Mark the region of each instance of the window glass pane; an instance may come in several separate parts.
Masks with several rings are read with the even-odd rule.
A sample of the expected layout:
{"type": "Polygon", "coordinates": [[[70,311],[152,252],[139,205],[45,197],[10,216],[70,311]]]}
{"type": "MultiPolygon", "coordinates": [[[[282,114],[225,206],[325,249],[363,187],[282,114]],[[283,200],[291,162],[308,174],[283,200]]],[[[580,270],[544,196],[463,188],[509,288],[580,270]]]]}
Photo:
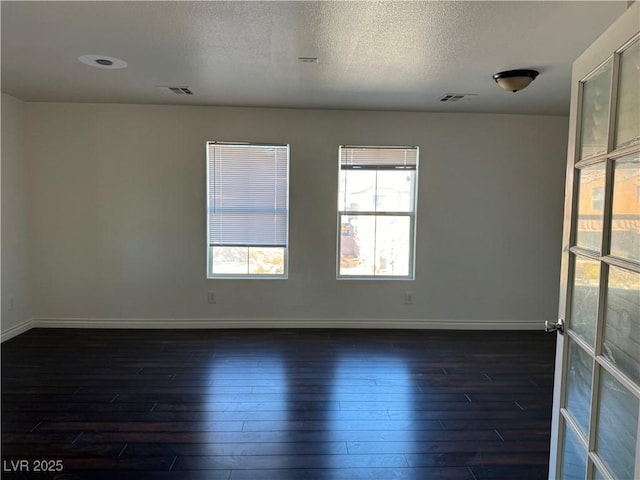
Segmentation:
{"type": "Polygon", "coordinates": [[[342,182],[340,183],[341,189],[339,193],[339,197],[343,206],[342,211],[367,211],[371,212],[375,211],[376,191],[376,170],[341,170],[341,174],[344,178],[344,188],[342,182]]]}
{"type": "Polygon", "coordinates": [[[411,225],[412,217],[408,216],[343,215],[341,219],[340,257],[340,275],[369,276],[408,276],[410,272],[411,246],[411,225]]]}
{"type": "Polygon", "coordinates": [[[638,426],[638,399],[610,374],[601,368],[601,374],[599,398],[600,405],[598,418],[596,451],[608,468],[616,478],[625,479],[638,478],[634,473],[637,434],[638,426]]]}
{"type": "Polygon", "coordinates": [[[250,274],[276,275],[280,275],[284,273],[285,255],[284,248],[270,247],[249,247],[248,269],[250,274]]]}
{"type": "Polygon", "coordinates": [[[346,187],[347,171],[339,168],[338,198],[338,211],[344,211],[346,208],[346,187]]]}
{"type": "Polygon", "coordinates": [[[377,174],[376,205],[376,211],[399,212],[409,212],[413,211],[413,187],[415,175],[415,170],[379,170],[377,174]]]}
{"type": "Polygon", "coordinates": [[[605,476],[596,468],[594,466],[594,470],[593,479],[596,480],[606,480],[605,476]]]}
{"type": "Polygon", "coordinates": [[[592,193],[591,210],[602,211],[604,208],[604,187],[598,187],[593,189],[592,193]]]}
{"type": "Polygon", "coordinates": [[[564,480],[584,480],[586,472],[586,465],[587,453],[577,435],[570,426],[565,421],[565,430],[563,446],[561,478],[564,480]]]}
{"type": "Polygon", "coordinates": [[[411,228],[411,217],[407,216],[377,216],[376,221],[375,264],[375,275],[408,276],[410,272],[411,228]]]}
{"type": "Polygon", "coordinates": [[[607,294],[605,318],[603,355],[613,362],[618,368],[636,382],[640,383],[640,274],[614,267],[610,267],[607,288],[607,294]]]}
{"type": "Polygon", "coordinates": [[[248,274],[248,247],[232,247],[214,246],[212,249],[212,262],[211,269],[214,274],[248,274]]]}
{"type": "Polygon", "coordinates": [[[617,103],[617,117],[615,139],[616,148],[619,148],[635,144],[640,141],[640,41],[636,41],[633,45],[623,51],[620,57],[619,78],[619,85],[617,103]]]}
{"type": "Polygon", "coordinates": [[[611,80],[611,68],[612,62],[610,61],[604,65],[590,78],[583,85],[583,93],[581,127],[580,158],[582,159],[606,152],[611,80]]]}
{"type": "Polygon", "coordinates": [[[593,364],[592,357],[573,341],[569,339],[569,347],[567,371],[567,408],[580,427],[584,435],[588,436],[590,409],[593,364]]]}
{"type": "Polygon", "coordinates": [[[601,199],[604,191],[605,179],[605,163],[600,163],[579,170],[578,205],[576,240],[576,245],[580,247],[598,252],[600,252],[602,241],[603,211],[604,213],[603,203],[596,200],[600,195],[601,199]]]}
{"type": "Polygon", "coordinates": [[[579,257],[575,257],[574,268],[574,280],[572,292],[571,307],[571,315],[570,328],[583,338],[589,345],[594,346],[596,324],[598,309],[599,288],[600,280],[600,262],[593,260],[579,257]]]}
{"type": "Polygon", "coordinates": [[[374,274],[375,260],[375,237],[376,231],[375,220],[375,216],[355,215],[341,215],[340,220],[340,254],[339,271],[341,275],[370,276],[374,274]]]}
{"type": "Polygon", "coordinates": [[[640,158],[637,154],[618,159],[614,163],[613,207],[611,233],[611,255],[620,258],[640,262],[640,158]]]}

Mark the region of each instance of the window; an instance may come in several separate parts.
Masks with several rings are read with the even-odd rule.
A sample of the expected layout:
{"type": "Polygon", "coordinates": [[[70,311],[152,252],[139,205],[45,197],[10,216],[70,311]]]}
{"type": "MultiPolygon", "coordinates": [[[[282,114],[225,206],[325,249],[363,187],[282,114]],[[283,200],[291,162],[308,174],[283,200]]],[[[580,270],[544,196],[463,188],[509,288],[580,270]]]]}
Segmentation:
{"type": "Polygon", "coordinates": [[[207,142],[207,200],[208,278],[287,278],[288,234],[289,145],[265,145],[237,143],[207,142]]]}
{"type": "Polygon", "coordinates": [[[341,146],[339,150],[338,249],[338,278],[383,278],[414,279],[415,214],[417,193],[418,147],[375,147],[341,146]]]}

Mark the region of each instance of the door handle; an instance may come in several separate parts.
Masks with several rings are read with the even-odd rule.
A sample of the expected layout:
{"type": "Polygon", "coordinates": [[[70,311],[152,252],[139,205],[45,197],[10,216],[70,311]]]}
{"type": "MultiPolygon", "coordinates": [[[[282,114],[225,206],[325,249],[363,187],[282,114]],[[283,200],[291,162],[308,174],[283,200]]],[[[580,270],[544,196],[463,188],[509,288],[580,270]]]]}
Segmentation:
{"type": "Polygon", "coordinates": [[[559,318],[558,322],[555,322],[545,321],[545,332],[549,333],[557,331],[559,334],[563,334],[564,330],[564,320],[559,318]]]}

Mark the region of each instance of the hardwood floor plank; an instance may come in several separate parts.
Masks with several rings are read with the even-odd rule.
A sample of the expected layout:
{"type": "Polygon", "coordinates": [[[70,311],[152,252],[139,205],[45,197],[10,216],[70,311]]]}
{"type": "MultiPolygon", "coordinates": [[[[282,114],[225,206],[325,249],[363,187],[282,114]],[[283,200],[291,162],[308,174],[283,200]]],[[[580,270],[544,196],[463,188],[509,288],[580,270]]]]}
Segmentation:
{"type": "MultiPolygon", "coordinates": [[[[485,429],[492,430],[498,428],[509,428],[512,424],[513,419],[512,418],[504,420],[496,419],[479,419],[458,420],[442,420],[441,423],[442,427],[446,430],[480,430],[485,429]]],[[[528,429],[532,429],[539,430],[548,428],[550,426],[547,418],[533,418],[531,419],[521,419],[518,424],[519,428],[523,430],[528,429]]]]}
{"type": "MultiPolygon", "coordinates": [[[[219,470],[209,471],[141,471],[137,470],[133,471],[121,470],[116,471],[77,470],[71,473],[66,472],[64,477],[58,479],[54,478],[53,480],[229,480],[232,471],[219,470]]],[[[52,480],[50,476],[46,480],[52,480]]],[[[32,480],[44,480],[35,478],[32,480]]]]}
{"type": "Polygon", "coordinates": [[[400,454],[360,455],[291,455],[286,453],[277,455],[217,456],[179,456],[173,470],[211,470],[224,469],[239,470],[271,470],[280,468],[295,469],[321,469],[327,467],[338,469],[369,468],[405,468],[409,466],[404,455],[400,454]]]}
{"type": "Polygon", "coordinates": [[[477,480],[502,480],[514,478],[525,480],[547,480],[548,476],[548,465],[484,465],[470,467],[474,475],[477,480]]]}
{"type": "Polygon", "coordinates": [[[428,454],[424,453],[416,454],[404,454],[409,466],[414,467],[448,466],[467,465],[467,466],[480,465],[486,466],[491,465],[498,465],[502,466],[511,465],[547,465],[548,459],[548,452],[522,452],[524,451],[506,453],[502,452],[457,451],[434,454],[428,454]]]}
{"type": "Polygon", "coordinates": [[[388,420],[384,419],[372,421],[370,420],[335,420],[330,417],[324,420],[304,421],[246,421],[242,430],[246,432],[254,431],[259,432],[294,431],[333,431],[337,430],[358,431],[400,431],[404,432],[414,430],[443,430],[442,426],[438,421],[432,420],[412,421],[414,420],[388,420]]]}
{"type": "Polygon", "coordinates": [[[88,445],[81,445],[69,443],[61,443],[29,444],[27,449],[24,444],[20,444],[4,444],[2,450],[3,457],[24,458],[26,454],[29,458],[36,458],[43,459],[54,458],[59,459],[67,457],[107,457],[112,458],[118,456],[126,444],[122,443],[104,443],[88,445]]]}
{"type": "MultiPolygon", "coordinates": [[[[507,422],[523,422],[533,419],[550,419],[550,413],[548,409],[531,410],[490,411],[451,411],[387,410],[383,409],[375,410],[364,410],[332,411],[331,418],[335,420],[358,420],[369,419],[373,421],[379,419],[406,420],[440,420],[444,421],[465,420],[503,420],[507,422]]],[[[287,410],[263,411],[200,411],[169,411],[159,412],[154,410],[146,412],[82,412],[82,420],[87,422],[108,423],[123,423],[140,422],[144,423],[209,422],[219,418],[230,421],[256,420],[261,421],[267,421],[283,417],[287,410]]],[[[71,412],[28,412],[10,412],[12,420],[16,422],[27,422],[35,424],[41,421],[52,422],[71,422],[78,421],[78,414],[71,412]]],[[[328,418],[326,413],[320,410],[312,411],[296,410],[287,413],[287,418],[293,420],[315,420],[328,418]]]]}
{"type": "Polygon", "coordinates": [[[313,410],[326,412],[331,411],[340,410],[342,405],[337,402],[321,401],[297,401],[294,403],[288,402],[282,401],[268,402],[252,401],[212,403],[159,403],[154,410],[159,412],[168,411],[220,411],[224,412],[231,411],[294,411],[298,410],[307,411],[313,410]]]}
{"type": "Polygon", "coordinates": [[[268,455],[277,456],[284,454],[295,455],[326,455],[349,454],[346,442],[282,442],[278,443],[257,442],[253,443],[199,443],[195,444],[175,443],[133,443],[129,445],[124,454],[137,456],[142,455],[210,456],[264,456],[268,455]]]}
{"type": "Polygon", "coordinates": [[[417,441],[413,439],[408,439],[403,441],[391,442],[366,441],[360,442],[346,442],[347,449],[350,454],[392,454],[396,453],[411,454],[423,454],[467,452],[469,453],[502,452],[507,449],[511,452],[540,452],[548,454],[549,446],[548,442],[543,441],[511,442],[506,448],[503,441],[496,436],[493,441],[472,442],[468,441],[417,441]]]}
{"type": "MultiPolygon", "coordinates": [[[[293,440],[301,442],[315,442],[320,438],[325,441],[341,442],[373,440],[381,442],[403,441],[407,436],[404,431],[366,430],[361,431],[335,430],[328,433],[310,431],[240,432],[110,432],[106,431],[96,432],[85,432],[79,442],[84,443],[114,442],[135,443],[150,443],[156,441],[163,443],[222,443],[287,442],[293,440]]],[[[453,431],[423,430],[414,432],[414,438],[426,441],[460,441],[464,439],[472,441],[488,441],[495,440],[496,436],[494,430],[470,431],[453,431]]],[[[35,435],[27,434],[23,437],[26,442],[35,435]]]]}
{"type": "Polygon", "coordinates": [[[131,470],[148,471],[153,470],[168,471],[175,459],[170,456],[163,457],[159,456],[155,457],[109,457],[111,458],[84,456],[82,457],[74,457],[64,458],[63,461],[65,470],[71,471],[80,470],[109,470],[113,471],[122,470],[131,470]]]}
{"type": "Polygon", "coordinates": [[[425,480],[429,479],[448,480],[475,480],[473,474],[465,467],[447,467],[443,468],[360,468],[338,469],[280,469],[255,471],[251,470],[235,470],[231,472],[230,480],[360,480],[425,480]]]}

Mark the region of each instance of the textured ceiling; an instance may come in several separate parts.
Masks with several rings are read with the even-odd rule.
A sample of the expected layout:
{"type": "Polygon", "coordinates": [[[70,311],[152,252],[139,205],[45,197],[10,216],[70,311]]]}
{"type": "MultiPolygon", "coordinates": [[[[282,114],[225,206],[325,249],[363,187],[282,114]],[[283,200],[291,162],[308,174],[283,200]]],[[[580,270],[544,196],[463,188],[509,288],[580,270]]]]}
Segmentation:
{"type": "Polygon", "coordinates": [[[270,107],[552,114],[568,114],[571,64],[626,8],[627,1],[585,2],[239,2],[2,2],[2,90],[26,101],[136,103],[250,106],[270,107]],[[526,90],[513,94],[499,89],[490,76],[499,70],[534,67],[541,74],[526,90]],[[77,61],[82,54],[99,54],[124,59],[129,67],[121,70],[95,69],[77,61]],[[163,85],[189,86],[194,92],[193,96],[165,94],[155,87],[163,85]],[[441,103],[438,98],[448,93],[472,93],[478,95],[453,103],[441,103]],[[298,62],[300,56],[318,57],[318,64],[298,62]]]}

